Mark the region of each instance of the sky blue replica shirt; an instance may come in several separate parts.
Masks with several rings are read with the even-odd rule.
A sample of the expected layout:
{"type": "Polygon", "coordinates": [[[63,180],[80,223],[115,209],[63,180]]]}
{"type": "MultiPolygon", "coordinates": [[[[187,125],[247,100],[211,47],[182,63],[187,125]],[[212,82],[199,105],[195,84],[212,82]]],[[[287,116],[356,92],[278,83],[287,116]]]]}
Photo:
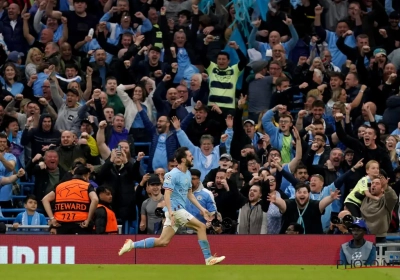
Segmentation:
{"type": "Polygon", "coordinates": [[[177,211],[181,209],[186,209],[186,201],[188,190],[192,188],[191,181],[191,174],[188,169],[185,174],[177,168],[173,168],[171,171],[165,174],[163,188],[167,190],[171,190],[172,192],[170,200],[171,206],[171,211],[177,211]]]}

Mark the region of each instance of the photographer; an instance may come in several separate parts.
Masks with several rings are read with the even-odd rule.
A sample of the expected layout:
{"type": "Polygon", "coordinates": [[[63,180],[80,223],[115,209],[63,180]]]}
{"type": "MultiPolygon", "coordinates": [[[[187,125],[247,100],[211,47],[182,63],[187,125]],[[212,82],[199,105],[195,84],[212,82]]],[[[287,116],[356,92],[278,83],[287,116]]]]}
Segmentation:
{"type": "Polygon", "coordinates": [[[349,234],[349,228],[352,224],[354,220],[353,216],[351,216],[351,214],[348,210],[344,210],[339,213],[337,217],[336,216],[332,216],[329,229],[327,233],[330,234],[349,234]]]}
{"type": "MultiPolygon", "coordinates": [[[[241,207],[245,198],[240,194],[237,186],[235,182],[229,179],[233,171],[234,170],[228,169],[229,170],[219,169],[216,175],[215,183],[211,182],[207,184],[208,189],[213,193],[215,200],[217,208],[224,219],[229,218],[236,222],[238,216],[237,212],[241,207]]],[[[230,228],[229,233],[235,234],[236,230],[235,228],[230,228]]]]}

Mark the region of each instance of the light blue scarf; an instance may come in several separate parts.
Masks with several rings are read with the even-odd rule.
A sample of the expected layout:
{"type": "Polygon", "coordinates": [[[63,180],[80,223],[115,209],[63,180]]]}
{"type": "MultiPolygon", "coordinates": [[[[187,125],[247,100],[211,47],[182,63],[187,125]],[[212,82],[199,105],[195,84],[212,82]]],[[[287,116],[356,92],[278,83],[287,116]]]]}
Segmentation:
{"type": "Polygon", "coordinates": [[[309,203],[308,201],[302,213],[300,213],[300,211],[298,207],[297,208],[299,216],[298,221],[297,219],[297,223],[301,225],[302,226],[304,230],[304,234],[306,234],[306,230],[304,222],[302,217],[303,215],[306,211],[308,207],[309,203]]]}
{"type": "MultiPolygon", "coordinates": [[[[38,212],[35,212],[32,218],[31,224],[30,225],[40,225],[40,216],[38,212]]],[[[25,211],[22,216],[22,225],[25,226],[25,225],[29,225],[28,223],[28,216],[27,211],[25,211]]]]}

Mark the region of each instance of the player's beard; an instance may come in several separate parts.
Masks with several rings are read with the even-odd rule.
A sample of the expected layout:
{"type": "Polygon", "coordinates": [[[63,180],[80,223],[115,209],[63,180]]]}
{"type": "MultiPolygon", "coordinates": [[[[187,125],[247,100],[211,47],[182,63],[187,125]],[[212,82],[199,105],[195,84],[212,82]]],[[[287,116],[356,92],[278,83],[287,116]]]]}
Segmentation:
{"type": "Polygon", "coordinates": [[[186,161],[186,165],[188,169],[192,168],[193,167],[193,163],[189,161],[186,161]]]}

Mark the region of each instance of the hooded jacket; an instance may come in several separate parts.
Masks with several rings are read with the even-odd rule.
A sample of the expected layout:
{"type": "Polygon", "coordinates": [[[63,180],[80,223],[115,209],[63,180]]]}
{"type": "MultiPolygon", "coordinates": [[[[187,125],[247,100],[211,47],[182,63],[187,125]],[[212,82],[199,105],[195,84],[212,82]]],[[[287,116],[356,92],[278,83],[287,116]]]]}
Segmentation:
{"type": "Polygon", "coordinates": [[[57,146],[60,144],[61,135],[60,131],[54,129],[54,124],[56,123],[52,119],[51,129],[48,131],[44,131],[42,125],[44,118],[51,118],[50,114],[42,114],[39,120],[38,127],[28,130],[26,127],[23,131],[21,139],[21,145],[25,146],[31,144],[32,154],[31,152],[32,157],[39,153],[44,155],[44,151],[42,151],[43,146],[47,146],[48,145],[53,144],[57,146]]]}
{"type": "Polygon", "coordinates": [[[73,120],[78,116],[78,112],[80,108],[80,104],[78,103],[76,107],[70,108],[68,107],[66,101],[63,100],[59,94],[55,82],[51,81],[50,84],[51,93],[53,101],[55,104],[57,108],[58,112],[58,116],[56,121],[55,126],[57,130],[71,130],[73,124],[73,120]]]}

